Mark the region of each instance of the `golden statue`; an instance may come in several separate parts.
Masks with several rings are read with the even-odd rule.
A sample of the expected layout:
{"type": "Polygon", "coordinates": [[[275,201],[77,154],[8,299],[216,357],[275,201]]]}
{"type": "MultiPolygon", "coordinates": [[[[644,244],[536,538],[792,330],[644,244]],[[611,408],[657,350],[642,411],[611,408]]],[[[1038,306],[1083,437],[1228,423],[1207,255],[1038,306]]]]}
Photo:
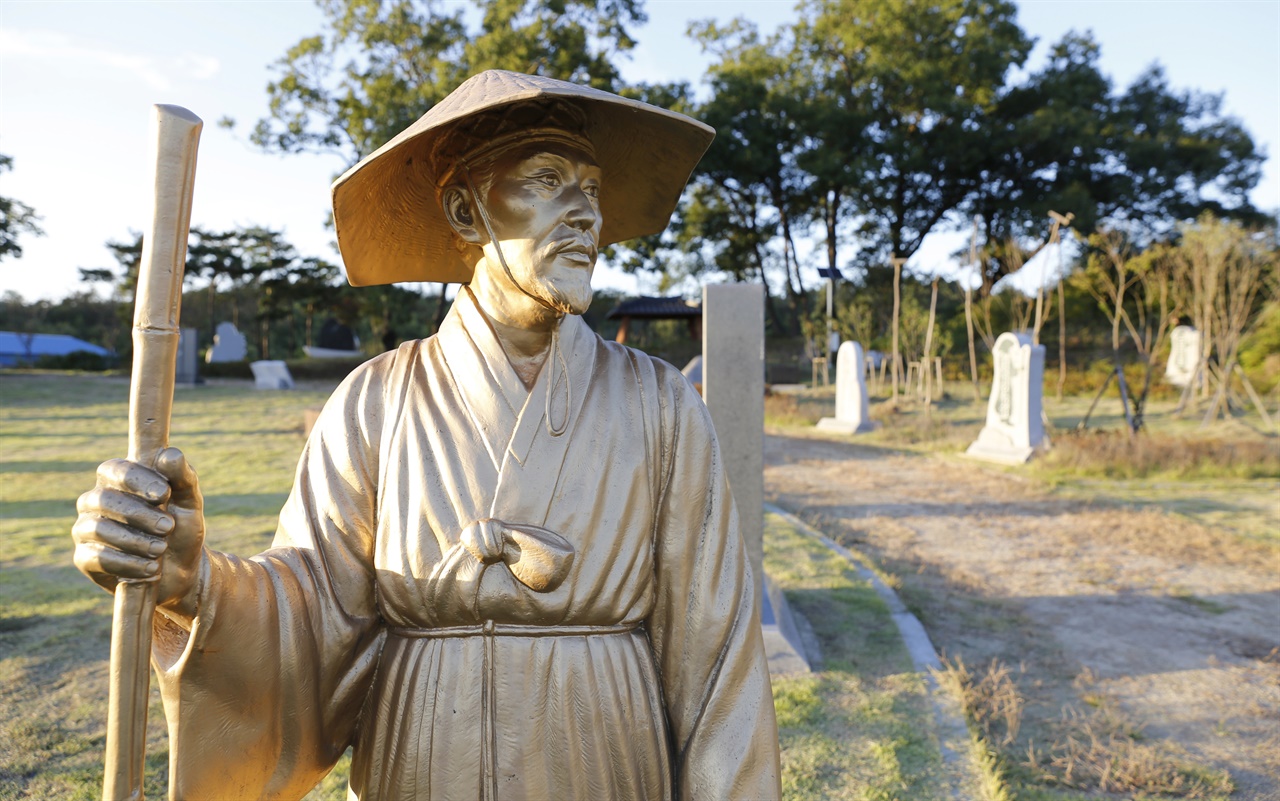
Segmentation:
{"type": "Polygon", "coordinates": [[[474,76],[400,135],[339,178],[332,191],[338,240],[352,284],[452,280],[465,283],[438,334],[375,358],[353,373],[332,395],[306,445],[271,549],[247,560],[205,548],[201,497],[195,474],[177,449],[162,452],[155,471],[121,459],[104,463],[74,529],[77,566],[99,585],[159,576],[152,655],[169,723],[173,799],[301,798],[352,747],[350,796],[357,799],[770,801],[780,795],[776,725],[749,564],[707,409],[676,368],[596,335],[583,323],[598,246],[661,230],[714,131],[684,116],[589,88],[535,76],[493,71],[474,76]]]}

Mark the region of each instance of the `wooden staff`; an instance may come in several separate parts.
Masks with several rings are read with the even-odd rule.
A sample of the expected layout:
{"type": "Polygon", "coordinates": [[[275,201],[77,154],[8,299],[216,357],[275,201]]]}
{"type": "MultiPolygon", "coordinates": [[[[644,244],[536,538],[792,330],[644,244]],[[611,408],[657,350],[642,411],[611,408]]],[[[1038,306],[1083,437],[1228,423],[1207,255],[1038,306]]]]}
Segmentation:
{"type": "MultiPolygon", "coordinates": [[[[144,236],[137,284],[133,333],[134,352],[130,396],[128,459],[154,468],[159,454],[168,444],[179,334],[179,316],[198,144],[203,121],[186,109],[170,105],[154,105],[151,126],[155,170],[151,229],[144,236]]],[[[140,801],[144,798],[143,781],[153,615],[156,604],[157,578],[120,581],[116,587],[112,633],[103,801],[140,801]]]]}

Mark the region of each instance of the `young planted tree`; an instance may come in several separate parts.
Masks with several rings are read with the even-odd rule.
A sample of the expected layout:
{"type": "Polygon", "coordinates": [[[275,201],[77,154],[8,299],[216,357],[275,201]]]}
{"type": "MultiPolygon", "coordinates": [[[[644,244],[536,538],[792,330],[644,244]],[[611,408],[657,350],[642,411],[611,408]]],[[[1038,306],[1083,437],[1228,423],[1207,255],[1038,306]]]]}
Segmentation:
{"type": "Polygon", "coordinates": [[[1133,414],[1130,407],[1131,399],[1121,360],[1122,337],[1125,314],[1126,295],[1138,279],[1132,264],[1134,246],[1131,236],[1125,231],[1114,228],[1102,228],[1089,237],[1088,243],[1091,250],[1084,270],[1077,274],[1077,282],[1093,296],[1100,310],[1107,316],[1111,329],[1112,368],[1079,426],[1084,429],[1097,404],[1113,380],[1117,382],[1126,422],[1131,434],[1136,434],[1142,425],[1141,416],[1133,414]]]}
{"type": "MultiPolygon", "coordinates": [[[[1238,374],[1252,394],[1252,389],[1238,364],[1240,343],[1260,306],[1260,295],[1272,285],[1278,262],[1276,248],[1270,238],[1248,230],[1239,224],[1204,215],[1195,224],[1182,227],[1182,241],[1174,253],[1185,271],[1183,296],[1189,296],[1193,316],[1201,330],[1203,346],[1202,373],[1206,390],[1212,387],[1212,397],[1202,423],[1205,427],[1221,414],[1227,414],[1233,376],[1238,374]]],[[[1260,412],[1270,425],[1265,406],[1255,401],[1260,412]]]]}

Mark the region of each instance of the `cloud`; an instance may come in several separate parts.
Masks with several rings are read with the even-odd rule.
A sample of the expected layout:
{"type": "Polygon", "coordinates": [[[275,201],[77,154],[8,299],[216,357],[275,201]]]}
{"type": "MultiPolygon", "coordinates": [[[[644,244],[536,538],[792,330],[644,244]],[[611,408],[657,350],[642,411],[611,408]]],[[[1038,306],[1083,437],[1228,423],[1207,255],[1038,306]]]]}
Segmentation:
{"type": "Polygon", "coordinates": [[[187,78],[203,80],[213,77],[220,70],[220,63],[216,58],[188,52],[177,56],[141,54],[124,52],[48,30],[0,28],[0,58],[14,58],[35,59],[68,63],[80,62],[95,66],[113,68],[130,73],[154,90],[166,91],[172,87],[174,78],[187,78]]]}

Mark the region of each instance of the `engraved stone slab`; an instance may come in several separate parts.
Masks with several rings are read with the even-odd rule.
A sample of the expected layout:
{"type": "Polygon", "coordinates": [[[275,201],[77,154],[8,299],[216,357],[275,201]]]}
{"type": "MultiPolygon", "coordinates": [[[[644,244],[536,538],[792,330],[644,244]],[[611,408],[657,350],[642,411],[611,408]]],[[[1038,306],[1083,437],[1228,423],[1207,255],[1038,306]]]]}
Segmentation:
{"type": "Polygon", "coordinates": [[[817,425],[819,429],[851,434],[874,430],[875,426],[869,419],[869,408],[868,393],[865,379],[866,365],[861,345],[847,340],[839,348],[836,367],[836,401],[835,416],[822,418],[817,425]]]}
{"type": "Polygon", "coordinates": [[[1047,445],[1043,422],[1043,377],[1045,350],[1042,345],[1032,345],[1031,335],[1006,332],[997,339],[994,349],[994,379],[989,401],[986,422],[978,438],[965,453],[971,457],[1004,464],[1022,464],[1047,445]]]}
{"type": "Polygon", "coordinates": [[[294,389],[294,382],[285,362],[277,360],[264,360],[250,363],[255,380],[255,389],[282,390],[294,389]]]}
{"type": "Polygon", "coordinates": [[[198,375],[197,330],[193,328],[181,328],[176,359],[175,384],[194,385],[197,381],[198,375]]]}
{"type": "Polygon", "coordinates": [[[213,344],[206,356],[207,363],[243,361],[246,357],[247,351],[245,338],[231,322],[218,323],[213,344]]]}
{"type": "Polygon", "coordinates": [[[1194,380],[1201,354],[1201,333],[1191,326],[1179,325],[1170,332],[1171,350],[1164,377],[1167,382],[1176,387],[1185,388],[1194,380]]]}

